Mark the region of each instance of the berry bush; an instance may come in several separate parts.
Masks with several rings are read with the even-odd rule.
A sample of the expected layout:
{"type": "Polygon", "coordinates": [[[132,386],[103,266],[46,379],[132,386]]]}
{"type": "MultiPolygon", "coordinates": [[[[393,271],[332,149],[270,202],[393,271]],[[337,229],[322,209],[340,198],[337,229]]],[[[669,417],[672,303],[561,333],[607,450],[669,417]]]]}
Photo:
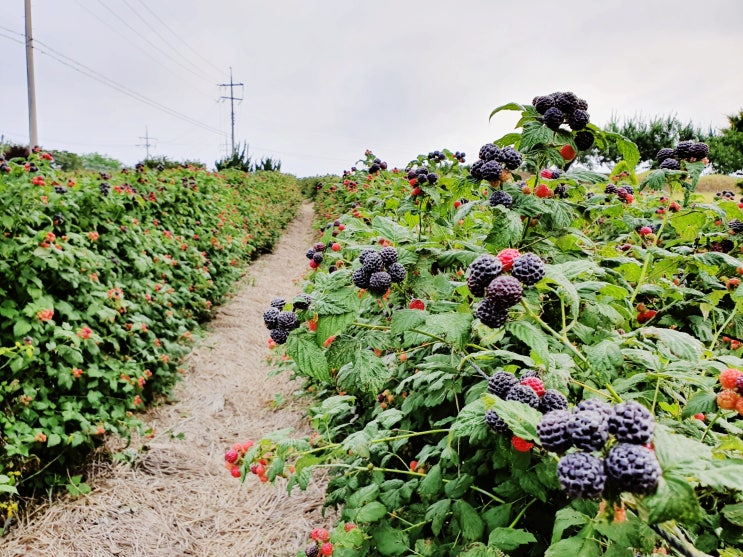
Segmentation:
{"type": "Polygon", "coordinates": [[[270,248],[295,213],[302,195],[294,178],[274,173],[251,175],[229,170],[219,175],[191,168],[156,171],[140,167],[115,175],[55,171],[50,155],[35,152],[29,159],[3,160],[0,175],[0,346],[1,373],[0,378],[0,445],[0,503],[12,511],[8,493],[42,491],[67,482],[64,470],[79,461],[109,433],[127,434],[136,422],[136,412],[158,396],[166,394],[180,373],[179,362],[216,304],[222,302],[253,256],[270,248]]]}
{"type": "MultiPolygon", "coordinates": [[[[336,556],[407,555],[438,556],[545,555],[549,557],[650,555],[654,553],[739,555],[743,542],[742,354],[743,302],[740,223],[743,213],[733,199],[707,204],[693,191],[706,162],[703,145],[670,154],[675,163],[650,173],[641,184],[633,172],[640,156],[634,143],[590,123],[588,102],[571,93],[554,93],[525,104],[511,103],[493,110],[518,112],[517,130],[483,146],[471,167],[447,150],[417,158],[404,168],[372,169],[372,153],[336,181],[317,184],[320,241],[340,243],[332,270],[321,266],[309,272],[305,290],[313,302],[297,313],[300,324],[278,350],[290,357],[283,365],[316,397],[308,412],[315,434],[298,439],[286,431],[268,433],[245,453],[240,467],[243,480],[262,459],[267,482],[286,476],[289,490],[306,487],[314,469],[330,471],[326,505],[338,508],[341,516],[327,538],[336,556]],[[578,151],[615,145],[624,159],[606,175],[573,165],[578,151]],[[378,252],[394,247],[397,261],[406,271],[402,281],[370,282],[365,272],[383,272],[378,252]]],[[[316,541],[298,554],[315,554],[322,546],[316,541]]]]}

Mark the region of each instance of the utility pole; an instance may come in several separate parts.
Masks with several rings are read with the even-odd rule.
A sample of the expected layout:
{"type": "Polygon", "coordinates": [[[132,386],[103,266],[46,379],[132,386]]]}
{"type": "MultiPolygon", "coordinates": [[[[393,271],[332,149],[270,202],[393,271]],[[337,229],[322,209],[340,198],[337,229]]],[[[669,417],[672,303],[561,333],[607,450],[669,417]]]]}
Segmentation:
{"type": "Polygon", "coordinates": [[[140,136],[139,135],[139,139],[141,139],[145,140],[145,144],[138,144],[135,146],[140,147],[145,147],[146,151],[146,156],[145,160],[149,160],[150,156],[149,155],[149,149],[151,145],[150,140],[157,140],[157,138],[151,138],[148,134],[148,129],[146,125],[146,132],[144,137],[140,136]]]}
{"type": "Polygon", "coordinates": [[[234,100],[241,101],[244,99],[241,97],[235,97],[233,93],[233,88],[239,86],[244,88],[244,83],[234,83],[232,76],[232,67],[230,67],[230,83],[226,84],[218,84],[218,86],[223,87],[230,87],[230,96],[221,96],[220,99],[229,99],[231,103],[231,145],[233,154],[235,150],[235,125],[234,100]]]}
{"type": "Polygon", "coordinates": [[[37,123],[34,70],[33,53],[32,23],[31,6],[31,0],[25,0],[25,37],[26,51],[27,73],[28,101],[29,113],[29,137],[30,143],[29,147],[32,149],[39,144],[38,138],[37,123]]]}

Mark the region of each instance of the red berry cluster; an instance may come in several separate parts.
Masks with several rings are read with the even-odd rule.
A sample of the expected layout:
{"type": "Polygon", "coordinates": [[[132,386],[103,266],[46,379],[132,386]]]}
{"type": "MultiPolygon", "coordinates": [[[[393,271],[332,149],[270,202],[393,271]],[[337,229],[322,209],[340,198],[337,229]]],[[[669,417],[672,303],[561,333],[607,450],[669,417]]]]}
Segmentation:
{"type": "Polygon", "coordinates": [[[643,324],[652,319],[657,315],[657,311],[648,309],[644,304],[640,303],[637,306],[638,315],[637,313],[637,320],[639,324],[643,324]]]}
{"type": "Polygon", "coordinates": [[[330,534],[326,528],[316,528],[311,531],[310,537],[314,543],[308,546],[305,550],[305,554],[308,556],[329,556],[333,554],[334,549],[332,544],[330,541],[330,534]]]}
{"type": "Polygon", "coordinates": [[[233,477],[237,478],[241,477],[241,465],[247,452],[254,444],[253,440],[248,440],[244,443],[235,443],[232,448],[225,452],[225,466],[230,472],[233,477]]]}
{"type": "Polygon", "coordinates": [[[735,410],[743,417],[743,386],[743,371],[735,368],[726,368],[720,373],[719,381],[723,389],[717,396],[717,403],[719,408],[725,410],[735,410]]]}

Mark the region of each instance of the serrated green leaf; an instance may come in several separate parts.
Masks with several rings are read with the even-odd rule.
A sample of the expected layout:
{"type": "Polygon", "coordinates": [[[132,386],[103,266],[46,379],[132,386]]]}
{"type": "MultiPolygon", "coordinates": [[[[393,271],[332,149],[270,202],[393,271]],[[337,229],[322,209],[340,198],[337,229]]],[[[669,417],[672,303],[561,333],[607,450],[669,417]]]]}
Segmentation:
{"type": "Polygon", "coordinates": [[[451,499],[442,499],[429,506],[426,512],[425,517],[426,521],[430,522],[431,528],[435,536],[438,536],[447,517],[451,506],[451,499]]]}
{"type": "Polygon", "coordinates": [[[528,441],[538,442],[538,437],[536,431],[537,426],[541,419],[542,415],[538,410],[518,401],[506,401],[492,395],[489,395],[485,398],[493,401],[492,408],[509,426],[514,434],[528,441]]]}
{"type": "Polygon", "coordinates": [[[379,393],[393,374],[393,370],[389,368],[385,363],[370,350],[359,350],[356,354],[354,361],[342,367],[339,371],[337,377],[338,386],[349,392],[357,392],[370,393],[375,395],[379,393]]]}
{"type": "Polygon", "coordinates": [[[380,488],[376,483],[372,483],[357,490],[350,494],[346,501],[346,506],[350,508],[358,508],[376,500],[380,492],[380,488]]]}
{"type": "Polygon", "coordinates": [[[428,316],[426,320],[425,325],[421,330],[442,336],[448,341],[452,342],[461,349],[466,345],[469,339],[470,335],[472,319],[472,314],[468,312],[446,312],[448,313],[433,314],[428,316]]]}
{"type": "Polygon", "coordinates": [[[378,215],[373,218],[372,223],[372,228],[388,240],[396,245],[413,239],[412,232],[409,228],[402,226],[390,218],[378,215]]]}
{"type": "Polygon", "coordinates": [[[743,503],[739,503],[737,504],[733,504],[727,505],[722,508],[721,512],[726,519],[733,524],[743,527],[743,503]]]}
{"type": "Polygon", "coordinates": [[[446,484],[444,489],[448,498],[457,499],[463,496],[472,484],[475,478],[468,474],[462,474],[446,484]]]}
{"type": "Polygon", "coordinates": [[[363,523],[368,523],[375,522],[386,516],[387,510],[385,506],[378,501],[373,501],[360,508],[356,514],[355,521],[363,523]]]}
{"type": "Polygon", "coordinates": [[[13,336],[19,338],[23,337],[27,333],[31,330],[33,326],[31,322],[27,320],[23,319],[17,319],[14,325],[13,330],[13,336]]]}
{"type": "Polygon", "coordinates": [[[493,251],[495,251],[512,246],[520,239],[523,231],[523,224],[519,214],[513,211],[498,206],[493,209],[493,221],[491,229],[484,241],[493,251]]]}
{"type": "Polygon", "coordinates": [[[659,485],[656,493],[645,496],[638,505],[638,513],[643,521],[649,524],[655,524],[671,520],[693,523],[701,517],[702,512],[693,488],[685,478],[674,474],[664,472],[662,480],[659,485]]]}
{"type": "Polygon", "coordinates": [[[599,374],[603,378],[602,381],[609,380],[615,370],[619,369],[623,363],[623,357],[621,349],[614,340],[604,340],[595,345],[588,345],[583,347],[585,353],[590,363],[591,369],[599,374]]]}
{"type": "Polygon", "coordinates": [[[654,338],[667,347],[673,355],[681,359],[693,362],[698,362],[701,358],[704,348],[700,341],[687,333],[680,331],[655,327],[645,327],[641,329],[641,334],[646,338],[654,338]]]}
{"type": "Polygon", "coordinates": [[[394,335],[419,327],[425,322],[429,314],[427,311],[421,310],[401,309],[393,313],[390,333],[394,335]]]}
{"type": "Polygon", "coordinates": [[[333,315],[324,315],[319,317],[317,322],[316,337],[316,345],[321,346],[331,336],[336,336],[345,331],[350,324],[353,323],[356,317],[356,313],[348,313],[333,315]]]}
{"type": "Polygon", "coordinates": [[[487,545],[495,547],[503,551],[512,551],[522,545],[533,543],[537,541],[533,534],[525,530],[501,527],[493,529],[490,533],[487,545]]]}
{"type": "Polygon", "coordinates": [[[421,481],[418,487],[418,490],[421,495],[431,497],[439,494],[442,490],[443,486],[442,473],[440,465],[436,464],[429,470],[421,481]]]}
{"type": "Polygon", "coordinates": [[[507,110],[512,111],[523,111],[525,110],[524,106],[514,102],[511,102],[501,106],[497,107],[491,111],[489,118],[490,120],[496,114],[501,111],[507,110]]]}
{"type": "Polygon", "coordinates": [[[570,507],[565,507],[556,512],[551,542],[553,544],[562,538],[563,532],[567,529],[573,526],[582,526],[588,523],[591,519],[590,517],[577,510],[570,507]]]}
{"type": "Polygon", "coordinates": [[[696,391],[690,398],[684,407],[682,413],[682,418],[687,418],[698,413],[709,413],[717,410],[716,396],[716,392],[696,391]]]}
{"type": "Polygon", "coordinates": [[[545,557],[599,557],[602,553],[598,542],[591,538],[581,537],[577,536],[561,540],[549,547],[545,553],[545,557]]]}
{"type": "Polygon", "coordinates": [[[530,347],[532,352],[538,356],[542,363],[548,363],[550,360],[549,348],[547,336],[539,329],[529,322],[521,320],[511,321],[506,324],[506,330],[512,334],[527,346],[530,347]]]}
{"type": "Polygon", "coordinates": [[[380,527],[373,529],[372,536],[376,545],[376,549],[381,555],[388,556],[392,556],[401,555],[409,551],[409,539],[407,534],[401,530],[396,529],[386,523],[380,527]]]}
{"type": "Polygon", "coordinates": [[[303,331],[296,331],[291,333],[285,345],[287,354],[289,355],[303,374],[313,379],[327,383],[331,382],[330,371],[324,352],[315,342],[315,336],[303,331]]]}
{"type": "Polygon", "coordinates": [[[657,191],[663,189],[665,185],[666,181],[666,172],[661,169],[652,171],[644,178],[639,187],[639,191],[642,191],[646,187],[652,190],[657,191]]]}
{"type": "Polygon", "coordinates": [[[697,211],[687,212],[674,213],[669,220],[671,225],[682,240],[686,242],[692,241],[695,239],[706,222],[707,218],[705,214],[697,211]]]}
{"type": "Polygon", "coordinates": [[[472,436],[479,432],[487,431],[484,419],[486,408],[485,402],[481,399],[477,399],[463,408],[458,414],[455,421],[452,425],[451,432],[455,438],[472,436]]]}
{"type": "Polygon", "coordinates": [[[484,523],[475,509],[463,499],[457,499],[452,506],[453,514],[458,520],[463,538],[467,540],[478,540],[482,535],[484,531],[484,523]]]}

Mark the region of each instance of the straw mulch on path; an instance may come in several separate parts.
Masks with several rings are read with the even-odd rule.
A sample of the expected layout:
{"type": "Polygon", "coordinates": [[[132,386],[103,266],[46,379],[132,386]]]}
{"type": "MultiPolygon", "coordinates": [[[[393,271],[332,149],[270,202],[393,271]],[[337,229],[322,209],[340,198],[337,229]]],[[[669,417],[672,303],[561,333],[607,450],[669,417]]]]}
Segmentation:
{"type": "Polygon", "coordinates": [[[152,557],[205,556],[273,557],[294,555],[305,546],[312,528],[331,525],[330,519],[320,516],[325,487],[314,482],[305,492],[295,489],[290,498],[282,485],[263,484],[251,474],[243,485],[224,468],[224,453],[234,442],[260,438],[263,434],[285,427],[294,427],[300,435],[308,432],[302,403],[292,402],[292,392],[298,388],[286,375],[267,379],[271,369],[266,360],[268,334],[261,317],[273,297],[291,298],[300,291],[299,280],[308,267],[304,252],[311,243],[312,206],[304,203],[298,217],[289,226],[274,252],[255,261],[238,293],[220,308],[207,336],[187,359],[185,378],[176,386],[173,403],[154,408],[143,419],[157,431],[154,440],[135,440],[135,448],[147,443],[149,450],[139,452],[134,464],[102,462],[92,466],[87,480],[93,492],[77,499],[65,498],[36,509],[31,516],[24,516],[8,536],[0,539],[0,553],[3,557],[30,556],[59,557],[152,557]],[[279,393],[288,403],[277,410],[267,403],[279,393]]]}

